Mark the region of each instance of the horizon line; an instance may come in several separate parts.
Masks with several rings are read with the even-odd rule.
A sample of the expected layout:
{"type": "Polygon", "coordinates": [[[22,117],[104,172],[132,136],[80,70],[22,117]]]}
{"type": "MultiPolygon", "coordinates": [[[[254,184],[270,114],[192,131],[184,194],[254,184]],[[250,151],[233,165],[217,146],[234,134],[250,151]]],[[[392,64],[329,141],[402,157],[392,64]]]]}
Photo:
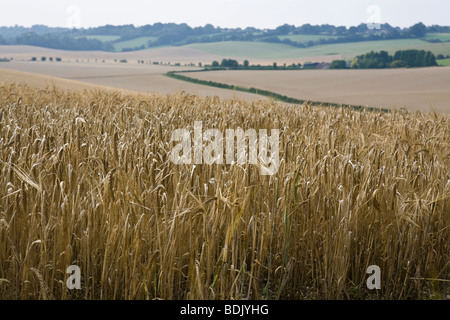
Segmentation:
{"type": "MultiPolygon", "coordinates": [[[[185,24],[191,28],[195,28],[204,27],[211,24],[214,28],[227,29],[239,29],[244,30],[250,28],[254,28],[260,30],[273,30],[281,26],[287,25],[296,27],[300,27],[306,25],[317,26],[321,26],[328,25],[336,27],[344,27],[348,29],[352,27],[357,27],[361,25],[373,23],[366,22],[362,22],[356,25],[344,26],[346,25],[338,25],[326,23],[318,24],[306,23],[299,25],[285,23],[273,28],[267,27],[263,27],[265,28],[251,26],[241,27],[224,27],[210,23],[194,26],[184,22],[176,23],[178,22],[153,22],[155,23],[141,24],[135,24],[131,23],[127,24],[108,24],[93,26],[85,26],[77,28],[72,28],[65,26],[54,26],[43,24],[23,25],[16,24],[14,25],[0,25],[0,28],[15,28],[13,27],[31,28],[40,26],[50,28],[57,28],[71,30],[85,30],[98,28],[108,26],[117,27],[128,26],[132,26],[136,28],[147,26],[151,26],[157,24],[170,24],[181,25],[185,24]]],[[[411,27],[419,23],[423,23],[426,27],[433,26],[450,27],[450,25],[430,24],[426,24],[421,21],[419,21],[409,26],[402,27],[400,26],[395,26],[387,22],[377,22],[377,24],[383,25],[387,24],[394,28],[406,29],[411,27]]]]}

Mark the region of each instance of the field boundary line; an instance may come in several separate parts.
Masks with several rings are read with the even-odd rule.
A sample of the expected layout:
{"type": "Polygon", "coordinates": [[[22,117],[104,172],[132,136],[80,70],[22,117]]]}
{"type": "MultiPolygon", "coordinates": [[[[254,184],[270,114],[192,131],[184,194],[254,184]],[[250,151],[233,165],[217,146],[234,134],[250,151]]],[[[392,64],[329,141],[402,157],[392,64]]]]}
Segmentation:
{"type": "Polygon", "coordinates": [[[323,102],[300,99],[287,96],[271,91],[252,87],[247,87],[235,85],[212,81],[203,80],[182,75],[179,73],[200,72],[207,72],[211,70],[207,69],[202,69],[204,70],[184,71],[169,71],[163,75],[165,76],[179,80],[201,85],[209,86],[218,88],[255,94],[271,98],[277,101],[294,104],[305,104],[305,103],[317,106],[326,106],[344,108],[350,108],[355,110],[368,111],[390,112],[391,110],[384,108],[371,107],[359,105],[343,104],[327,102],[323,102]]]}

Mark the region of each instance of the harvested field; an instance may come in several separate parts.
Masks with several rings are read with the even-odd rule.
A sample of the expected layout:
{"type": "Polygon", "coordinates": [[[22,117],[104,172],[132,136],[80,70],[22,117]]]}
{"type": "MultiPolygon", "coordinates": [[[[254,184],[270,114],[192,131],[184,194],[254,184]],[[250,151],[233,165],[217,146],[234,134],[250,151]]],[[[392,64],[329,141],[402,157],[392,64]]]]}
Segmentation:
{"type": "Polygon", "coordinates": [[[99,89],[120,91],[125,93],[133,93],[132,91],[123,89],[119,89],[105,86],[98,85],[72,80],[65,79],[33,73],[12,70],[4,69],[0,69],[0,83],[16,83],[29,86],[35,88],[45,89],[52,88],[58,88],[64,90],[92,90],[99,89]]]}
{"type": "Polygon", "coordinates": [[[450,68],[444,67],[435,67],[431,68],[369,70],[309,70],[287,71],[215,71],[188,73],[183,74],[193,78],[267,90],[282,94],[290,97],[309,100],[388,108],[393,109],[404,108],[411,110],[431,111],[433,109],[439,112],[450,113],[450,68]]]}
{"type": "MultiPolygon", "coordinates": [[[[368,70],[307,70],[285,71],[219,71],[188,73],[184,75],[199,79],[267,90],[298,99],[388,108],[428,111],[433,109],[439,112],[450,113],[450,68],[435,68],[368,70]]],[[[163,65],[137,64],[138,59],[152,60],[150,53],[159,50],[164,57],[175,62],[178,57],[185,56],[197,60],[200,50],[192,48],[163,48],[123,53],[89,52],[69,52],[25,46],[0,46],[0,50],[7,58],[10,54],[16,58],[12,61],[0,64],[1,68],[40,74],[99,85],[136,91],[168,94],[183,91],[192,94],[197,94],[203,97],[216,95],[221,98],[230,98],[234,96],[252,101],[263,98],[248,93],[236,92],[189,83],[168,78],[162,75],[170,71],[200,70],[195,67],[179,67],[163,65]],[[38,59],[42,56],[53,57],[62,56],[63,62],[34,62],[28,61],[34,54],[38,59]],[[129,59],[128,63],[119,63],[113,61],[122,58],[129,59]]],[[[207,58],[220,60],[216,55],[207,58]]],[[[216,46],[217,51],[221,48],[216,46]]]]}
{"type": "Polygon", "coordinates": [[[229,98],[236,97],[246,99],[250,101],[259,100],[264,98],[248,93],[236,92],[188,83],[166,77],[161,73],[176,69],[162,66],[139,66],[138,64],[132,65],[110,65],[82,63],[47,63],[14,61],[0,66],[8,69],[0,69],[0,82],[5,81],[23,83],[40,88],[54,85],[63,89],[70,88],[76,89],[81,88],[106,87],[128,91],[168,94],[184,91],[190,94],[197,94],[204,97],[209,96],[217,96],[223,98],[229,98]]]}
{"type": "Polygon", "coordinates": [[[129,52],[78,51],[67,51],[50,49],[30,46],[5,46],[0,45],[0,57],[13,57],[20,60],[29,60],[34,56],[39,59],[41,56],[54,57],[60,57],[64,60],[77,61],[75,60],[83,61],[98,62],[104,60],[108,63],[112,63],[116,60],[126,59],[132,63],[137,63],[137,60],[142,60],[175,65],[175,63],[179,63],[183,66],[186,64],[192,64],[196,65],[200,62],[204,64],[210,64],[215,60],[220,61],[225,57],[233,57],[237,59],[242,63],[244,59],[250,59],[252,64],[259,64],[264,65],[271,64],[275,61],[280,64],[287,63],[304,63],[308,61],[323,61],[330,62],[335,59],[341,59],[343,55],[337,54],[330,54],[319,51],[303,52],[299,49],[291,46],[277,44],[242,42],[218,42],[220,43],[200,44],[195,44],[177,47],[167,46],[129,52]]]}
{"type": "Polygon", "coordinates": [[[133,63],[137,63],[137,60],[142,60],[167,63],[170,62],[173,64],[178,63],[185,64],[203,62],[208,63],[221,57],[190,48],[178,47],[162,47],[144,50],[129,52],[115,52],[93,51],[70,51],[50,49],[32,46],[10,45],[0,45],[0,57],[13,57],[19,60],[29,60],[34,56],[39,59],[41,56],[52,57],[60,57],[64,60],[76,61],[77,60],[86,62],[88,60],[91,62],[104,60],[110,63],[116,60],[126,59],[133,63]]]}

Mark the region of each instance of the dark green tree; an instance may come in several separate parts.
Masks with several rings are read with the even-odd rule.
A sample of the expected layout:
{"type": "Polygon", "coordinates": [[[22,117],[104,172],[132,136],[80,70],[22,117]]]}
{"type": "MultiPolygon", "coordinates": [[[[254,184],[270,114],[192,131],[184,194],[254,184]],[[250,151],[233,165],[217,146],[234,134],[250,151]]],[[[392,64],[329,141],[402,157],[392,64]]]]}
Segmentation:
{"type": "Polygon", "coordinates": [[[329,69],[346,69],[347,65],[346,61],[344,60],[335,60],[330,64],[329,69]]]}
{"type": "Polygon", "coordinates": [[[401,68],[405,67],[405,65],[404,61],[400,60],[395,60],[390,64],[390,68],[401,68]]]}
{"type": "Polygon", "coordinates": [[[436,58],[432,52],[431,51],[427,51],[425,57],[425,65],[428,66],[435,66],[437,65],[436,58]]]}
{"type": "Polygon", "coordinates": [[[409,33],[413,36],[419,38],[421,38],[425,36],[427,28],[422,22],[420,22],[414,25],[409,29],[409,33]]]}
{"type": "Polygon", "coordinates": [[[221,63],[221,66],[224,67],[233,68],[237,68],[239,65],[237,61],[232,59],[223,59],[221,63]]]}

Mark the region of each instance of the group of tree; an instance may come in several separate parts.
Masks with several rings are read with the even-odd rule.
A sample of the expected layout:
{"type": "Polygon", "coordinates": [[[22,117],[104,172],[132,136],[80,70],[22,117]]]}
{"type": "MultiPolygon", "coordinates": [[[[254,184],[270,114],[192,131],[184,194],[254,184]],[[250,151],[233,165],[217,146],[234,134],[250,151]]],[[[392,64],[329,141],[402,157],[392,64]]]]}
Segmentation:
{"type": "Polygon", "coordinates": [[[329,69],[346,69],[347,67],[347,62],[344,60],[335,60],[330,64],[329,69]]]}
{"type": "Polygon", "coordinates": [[[393,57],[386,51],[382,51],[378,52],[371,51],[371,52],[355,57],[351,64],[351,68],[358,69],[374,69],[389,68],[393,61],[393,57]]]}
{"type": "Polygon", "coordinates": [[[231,59],[223,59],[221,63],[221,66],[227,68],[235,68],[239,67],[239,64],[237,60],[231,59]]]}
{"type": "Polygon", "coordinates": [[[439,54],[436,56],[436,60],[450,59],[450,55],[447,55],[439,54]]]}
{"type": "Polygon", "coordinates": [[[363,55],[358,56],[351,62],[351,68],[358,69],[375,69],[388,68],[411,67],[419,67],[436,66],[437,64],[435,55],[432,52],[423,50],[413,50],[402,50],[396,51],[394,55],[390,55],[385,51],[376,52],[372,51],[363,55]]]}
{"type": "Polygon", "coordinates": [[[284,64],[283,66],[278,66],[276,62],[271,65],[250,65],[249,60],[244,60],[241,65],[237,60],[231,59],[223,59],[220,64],[218,61],[213,61],[211,65],[205,65],[206,70],[218,70],[231,69],[238,70],[236,69],[243,70],[297,70],[303,68],[302,64],[298,63],[297,64],[293,63],[289,65],[284,64]]]}
{"type": "MultiPolygon", "coordinates": [[[[51,63],[52,62],[55,60],[56,62],[60,62],[63,60],[59,57],[57,57],[54,59],[53,57],[49,57],[48,59],[51,63]]],[[[40,61],[44,62],[47,61],[47,57],[44,56],[40,58],[40,61]]],[[[31,61],[37,61],[37,58],[32,56],[31,61]]]]}
{"type": "Polygon", "coordinates": [[[40,35],[36,33],[32,32],[28,32],[20,35],[15,38],[14,44],[23,45],[30,45],[42,47],[55,49],[70,50],[76,50],[85,51],[94,50],[113,51],[113,45],[109,43],[105,43],[95,39],[80,38],[74,37],[70,37],[66,35],[58,34],[50,34],[40,35]]]}
{"type": "Polygon", "coordinates": [[[437,65],[436,58],[432,52],[423,50],[404,50],[400,51],[397,51],[394,56],[393,61],[401,61],[408,67],[416,67],[435,66],[437,65]]]}

